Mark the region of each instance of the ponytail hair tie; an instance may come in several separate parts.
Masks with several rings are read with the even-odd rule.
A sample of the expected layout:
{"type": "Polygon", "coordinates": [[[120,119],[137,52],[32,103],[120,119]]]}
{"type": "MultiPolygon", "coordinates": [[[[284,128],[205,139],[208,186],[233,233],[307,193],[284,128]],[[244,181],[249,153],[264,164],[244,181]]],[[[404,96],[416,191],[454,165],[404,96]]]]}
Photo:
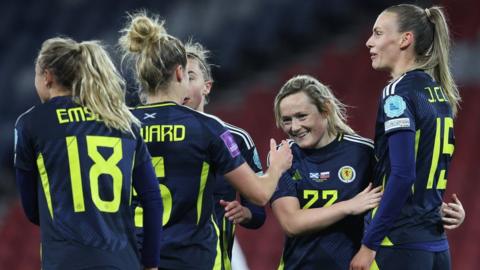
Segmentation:
{"type": "Polygon", "coordinates": [[[425,10],[426,15],[428,18],[429,20],[431,16],[431,13],[429,9],[427,7],[425,10]]]}

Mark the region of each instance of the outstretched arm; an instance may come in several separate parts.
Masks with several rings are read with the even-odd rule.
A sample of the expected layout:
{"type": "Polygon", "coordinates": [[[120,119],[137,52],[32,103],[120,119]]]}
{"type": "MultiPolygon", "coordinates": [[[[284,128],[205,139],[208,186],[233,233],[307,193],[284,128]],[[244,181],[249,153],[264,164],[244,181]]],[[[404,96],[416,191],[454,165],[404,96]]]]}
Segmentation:
{"type": "Polygon", "coordinates": [[[279,179],[282,174],[291,167],[292,158],[292,154],[287,142],[283,141],[281,146],[277,149],[275,140],[271,139],[270,144],[270,166],[265,174],[261,176],[256,175],[252,170],[245,162],[235,169],[225,174],[225,176],[232,186],[250,201],[258,205],[264,206],[269,200],[275,190],[279,179]]]}
{"type": "Polygon", "coordinates": [[[357,215],[362,213],[377,206],[381,198],[382,194],[379,187],[372,189],[371,183],[367,188],[350,200],[339,202],[327,207],[304,209],[300,208],[300,204],[297,197],[289,196],[281,197],[275,200],[272,204],[272,209],[284,232],[290,237],[324,229],[342,219],[348,215],[357,215]]]}

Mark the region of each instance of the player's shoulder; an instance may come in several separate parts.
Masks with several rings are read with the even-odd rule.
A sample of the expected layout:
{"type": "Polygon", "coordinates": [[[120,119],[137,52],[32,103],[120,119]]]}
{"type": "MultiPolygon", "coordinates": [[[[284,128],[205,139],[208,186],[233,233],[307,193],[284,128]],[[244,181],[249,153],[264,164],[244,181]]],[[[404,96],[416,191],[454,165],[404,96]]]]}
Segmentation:
{"type": "Polygon", "coordinates": [[[179,116],[195,119],[200,122],[214,123],[218,123],[223,126],[222,121],[216,117],[208,114],[199,112],[190,108],[186,106],[180,105],[172,101],[165,102],[157,103],[152,104],[140,105],[130,109],[133,114],[141,121],[151,119],[161,118],[168,111],[169,115],[178,117],[179,116]]]}
{"type": "Polygon", "coordinates": [[[225,122],[218,117],[214,115],[203,112],[200,112],[190,108],[186,106],[182,106],[184,111],[189,111],[191,112],[193,117],[194,117],[201,123],[210,129],[219,129],[223,130],[228,129],[225,122]]]}
{"type": "MultiPolygon", "coordinates": [[[[228,131],[227,124],[223,120],[216,116],[208,113],[197,111],[189,107],[180,105],[182,106],[178,106],[178,110],[180,110],[185,113],[190,114],[194,122],[198,123],[202,130],[206,130],[212,134],[218,135],[223,134],[228,131]]],[[[230,131],[229,134],[233,134],[230,131]]]]}
{"type": "Polygon", "coordinates": [[[426,86],[431,85],[434,81],[432,77],[429,74],[422,70],[413,70],[407,72],[398,78],[392,81],[383,89],[382,96],[384,100],[388,99],[393,96],[402,96],[407,97],[415,93],[417,91],[412,91],[420,88],[422,89],[426,86]]]}
{"type": "Polygon", "coordinates": [[[244,145],[248,149],[255,147],[253,140],[250,135],[247,131],[230,123],[224,122],[225,128],[227,128],[234,137],[236,139],[237,143],[240,143],[244,145]]]}
{"type": "Polygon", "coordinates": [[[341,135],[344,142],[347,146],[347,147],[351,147],[369,151],[373,150],[374,146],[374,142],[370,139],[359,135],[354,133],[352,134],[343,134],[341,135]]]}
{"type": "Polygon", "coordinates": [[[141,121],[143,120],[159,118],[161,113],[159,110],[162,110],[167,108],[170,109],[174,109],[179,106],[177,103],[173,102],[160,102],[162,103],[145,104],[141,104],[134,107],[130,108],[130,110],[134,116],[135,116],[141,121]]]}
{"type": "Polygon", "coordinates": [[[15,122],[15,127],[23,126],[25,122],[31,121],[32,118],[38,110],[38,106],[33,106],[27,110],[18,116],[18,117],[15,122]]]}

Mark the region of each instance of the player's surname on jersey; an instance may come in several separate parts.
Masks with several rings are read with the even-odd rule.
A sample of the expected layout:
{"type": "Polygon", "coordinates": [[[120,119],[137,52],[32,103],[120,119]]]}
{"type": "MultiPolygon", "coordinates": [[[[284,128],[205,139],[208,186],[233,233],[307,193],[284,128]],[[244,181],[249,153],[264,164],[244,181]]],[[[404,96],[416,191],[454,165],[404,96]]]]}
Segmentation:
{"type": "Polygon", "coordinates": [[[142,127],[141,131],[141,135],[145,142],[177,142],[185,140],[186,129],[184,125],[150,125],[142,127]]]}
{"type": "MultiPolygon", "coordinates": [[[[177,142],[185,140],[186,129],[184,125],[146,125],[141,130],[141,135],[146,142],[177,142]]],[[[59,124],[63,124],[75,122],[92,121],[101,121],[99,116],[91,112],[88,108],[84,107],[75,107],[73,108],[62,108],[56,110],[57,118],[59,124]]]]}
{"type": "Polygon", "coordinates": [[[84,107],[74,107],[72,108],[64,108],[56,109],[57,119],[59,123],[60,124],[64,124],[73,122],[92,121],[97,120],[95,121],[100,121],[100,117],[96,114],[91,112],[88,108],[84,107]]]}

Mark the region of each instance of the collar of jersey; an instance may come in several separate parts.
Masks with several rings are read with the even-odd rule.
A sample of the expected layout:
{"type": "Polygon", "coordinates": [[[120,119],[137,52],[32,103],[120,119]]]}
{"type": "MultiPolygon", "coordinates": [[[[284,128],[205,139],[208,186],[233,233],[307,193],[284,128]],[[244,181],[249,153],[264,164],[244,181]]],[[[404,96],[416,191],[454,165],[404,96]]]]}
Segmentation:
{"type": "Polygon", "coordinates": [[[409,70],[404,73],[396,79],[394,80],[392,80],[392,82],[396,81],[403,76],[410,73],[418,72],[422,72],[426,73],[424,69],[416,68],[415,69],[409,70]]]}
{"type": "Polygon", "coordinates": [[[413,72],[421,71],[419,72],[425,72],[425,69],[417,68],[410,70],[404,73],[405,74],[413,72]]]}
{"type": "Polygon", "coordinates": [[[175,102],[171,101],[163,101],[165,102],[161,102],[153,103],[145,105],[138,106],[135,108],[139,109],[152,108],[158,107],[171,106],[179,105],[175,102]]]}
{"type": "Polygon", "coordinates": [[[390,84],[391,84],[397,81],[401,78],[407,74],[415,72],[422,72],[426,73],[424,69],[416,68],[415,69],[409,70],[405,72],[396,78],[395,79],[391,79],[387,82],[390,84]]]}
{"type": "Polygon", "coordinates": [[[70,95],[66,95],[64,96],[56,96],[52,98],[51,98],[47,101],[48,103],[53,102],[65,100],[72,100],[73,97],[70,95]]]}
{"type": "Polygon", "coordinates": [[[343,138],[343,133],[339,133],[334,140],[327,145],[323,147],[314,149],[302,149],[307,156],[309,158],[316,159],[321,158],[319,159],[324,159],[326,154],[332,151],[332,149],[336,148],[336,147],[343,138]]]}

